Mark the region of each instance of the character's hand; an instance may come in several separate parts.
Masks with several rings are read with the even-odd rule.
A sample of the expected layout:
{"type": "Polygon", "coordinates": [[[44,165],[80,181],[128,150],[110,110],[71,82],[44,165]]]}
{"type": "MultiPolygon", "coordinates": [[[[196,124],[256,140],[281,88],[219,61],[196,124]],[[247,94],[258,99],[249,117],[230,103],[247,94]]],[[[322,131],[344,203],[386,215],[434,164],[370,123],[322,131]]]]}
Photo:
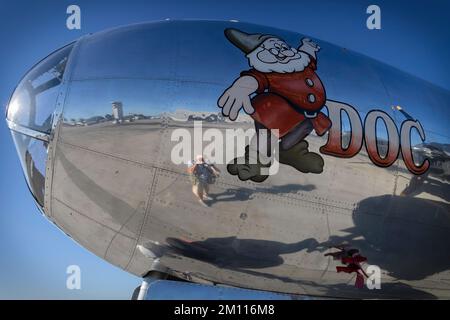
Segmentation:
{"type": "Polygon", "coordinates": [[[309,47],[314,51],[318,51],[320,50],[320,46],[319,46],[314,42],[311,39],[307,38],[303,38],[302,41],[302,46],[309,47]]]}
{"type": "Polygon", "coordinates": [[[252,105],[251,106],[250,95],[256,91],[258,87],[258,83],[254,77],[248,76],[243,76],[235,81],[232,86],[227,89],[218,100],[218,105],[222,110],[222,115],[229,117],[230,120],[234,121],[237,117],[240,110],[243,106],[245,112],[248,114],[254,113],[254,109],[252,105]]]}

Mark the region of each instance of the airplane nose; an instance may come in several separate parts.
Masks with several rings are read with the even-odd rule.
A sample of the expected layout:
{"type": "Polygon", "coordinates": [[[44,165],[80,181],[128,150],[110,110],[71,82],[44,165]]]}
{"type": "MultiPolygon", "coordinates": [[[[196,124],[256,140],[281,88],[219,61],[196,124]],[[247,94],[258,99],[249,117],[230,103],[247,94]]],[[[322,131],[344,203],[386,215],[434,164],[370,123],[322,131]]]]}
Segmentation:
{"type": "Polygon", "coordinates": [[[6,122],[11,131],[12,135],[21,163],[28,186],[36,201],[42,209],[44,205],[46,164],[47,160],[47,148],[50,141],[54,115],[58,96],[60,92],[68,59],[74,44],[74,42],[54,52],[34,66],[22,79],[11,97],[6,114],[6,122]]]}

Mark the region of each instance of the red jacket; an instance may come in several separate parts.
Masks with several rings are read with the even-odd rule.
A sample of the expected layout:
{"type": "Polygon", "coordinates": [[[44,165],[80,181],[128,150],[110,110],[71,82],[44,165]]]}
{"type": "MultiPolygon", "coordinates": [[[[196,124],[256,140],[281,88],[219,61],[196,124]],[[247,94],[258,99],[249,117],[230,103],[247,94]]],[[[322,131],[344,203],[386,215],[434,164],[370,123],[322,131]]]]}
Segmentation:
{"type": "Polygon", "coordinates": [[[305,120],[304,110],[312,115],[311,121],[317,134],[321,136],[331,127],[331,122],[326,115],[319,111],[325,106],[326,97],[325,90],[321,81],[315,72],[316,68],[315,60],[311,58],[309,65],[302,71],[287,73],[278,73],[276,72],[264,73],[254,69],[242,72],[240,76],[252,76],[257,80],[258,84],[257,95],[252,100],[252,104],[255,109],[255,113],[252,116],[254,120],[262,124],[269,129],[279,129],[279,138],[285,135],[297,125],[305,120]]]}
{"type": "Polygon", "coordinates": [[[286,99],[292,104],[304,110],[313,112],[321,110],[325,103],[326,99],[326,94],[322,82],[315,72],[316,68],[316,62],[311,57],[311,61],[308,66],[307,65],[303,71],[288,73],[278,73],[276,72],[264,73],[254,69],[242,72],[240,76],[248,75],[254,77],[258,83],[258,88],[257,93],[262,93],[266,90],[271,93],[275,93],[286,99]],[[308,99],[309,94],[314,96],[314,102],[310,102],[308,99]]]}

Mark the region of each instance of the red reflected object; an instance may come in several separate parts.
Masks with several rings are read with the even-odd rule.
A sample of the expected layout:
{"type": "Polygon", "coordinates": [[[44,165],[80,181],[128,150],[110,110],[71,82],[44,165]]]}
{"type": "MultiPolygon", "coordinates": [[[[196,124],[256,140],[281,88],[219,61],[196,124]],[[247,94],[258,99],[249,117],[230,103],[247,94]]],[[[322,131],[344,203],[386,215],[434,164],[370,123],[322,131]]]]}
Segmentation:
{"type": "Polygon", "coordinates": [[[332,256],[334,260],[339,260],[346,266],[335,266],[338,273],[342,272],[351,274],[352,273],[356,273],[355,287],[360,288],[364,288],[364,280],[367,275],[362,268],[361,263],[366,262],[367,258],[359,254],[359,250],[352,248],[346,248],[346,246],[336,246],[335,248],[339,249],[340,251],[325,254],[325,256],[332,256]]]}

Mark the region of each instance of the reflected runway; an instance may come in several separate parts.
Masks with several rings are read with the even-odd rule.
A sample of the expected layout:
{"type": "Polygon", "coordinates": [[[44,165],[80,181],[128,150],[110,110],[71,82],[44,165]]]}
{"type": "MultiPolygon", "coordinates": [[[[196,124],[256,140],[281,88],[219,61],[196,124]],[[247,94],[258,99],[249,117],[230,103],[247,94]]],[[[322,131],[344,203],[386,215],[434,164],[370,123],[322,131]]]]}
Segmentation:
{"type": "Polygon", "coordinates": [[[287,293],[350,298],[450,298],[449,176],[450,160],[449,92],[367,57],[301,34],[252,24],[226,21],[170,21],[121,26],[85,36],[54,52],[32,67],[16,88],[8,105],[7,118],[29,188],[43,213],[64,232],[93,253],[128,272],[144,277],[158,265],[173,276],[199,283],[213,283],[287,293]],[[242,138],[246,129],[262,132],[264,128],[279,129],[270,138],[285,147],[278,150],[280,165],[276,173],[268,177],[263,157],[272,157],[274,147],[255,138],[236,148],[237,154],[225,151],[226,162],[206,151],[213,139],[222,140],[215,148],[232,147],[231,140],[242,138]],[[361,277],[354,279],[356,270],[362,274],[360,261],[363,268],[373,263],[381,268],[381,290],[355,289],[353,285],[362,286],[361,277]],[[335,260],[328,255],[330,248],[346,245],[360,252],[359,261],[354,255],[335,260]],[[175,148],[184,137],[181,132],[190,138],[178,161],[174,161],[175,148]],[[195,148],[191,136],[202,141],[202,148],[195,148]],[[236,157],[244,161],[226,166],[236,157]],[[195,121],[201,121],[203,131],[199,130],[195,121]]]}
{"type": "MultiPolygon", "coordinates": [[[[260,184],[240,180],[226,173],[225,165],[218,164],[222,174],[211,187],[208,207],[201,207],[191,191],[191,184],[185,165],[175,165],[170,162],[170,151],[175,142],[170,141],[170,132],[179,127],[190,127],[188,123],[137,122],[119,126],[108,123],[79,127],[61,127],[56,162],[62,165],[56,167],[53,188],[64,182],[65,192],[55,192],[55,200],[64,202],[67,207],[58,206],[59,215],[68,215],[68,209],[82,203],[91,203],[80,216],[95,212],[90,206],[102,208],[106,203],[105,214],[89,215],[99,224],[96,230],[78,230],[74,233],[103,238],[106,229],[110,230],[110,240],[102,250],[107,260],[116,263],[120,259],[122,266],[132,273],[145,274],[152,261],[135,248],[139,245],[157,241],[163,247],[159,252],[162,263],[176,275],[188,279],[201,279],[238,286],[299,294],[365,297],[398,297],[411,294],[411,297],[447,297],[450,288],[449,275],[449,205],[446,200],[425,190],[414,197],[400,194],[409,181],[398,174],[399,169],[387,170],[374,166],[364,154],[357,155],[358,166],[354,164],[355,159],[341,159],[325,156],[325,170],[321,175],[300,174],[290,167],[280,166],[279,172],[260,184]],[[352,290],[352,277],[336,273],[335,268],[339,263],[323,255],[329,247],[346,241],[361,251],[371,264],[379,265],[383,269],[382,282],[383,290],[352,290]],[[131,186],[135,190],[119,204],[114,202],[114,193],[121,194],[131,186]],[[95,183],[79,177],[96,176],[95,183]],[[110,165],[104,166],[104,159],[110,160],[110,165]],[[395,212],[404,212],[405,216],[396,216],[395,212]],[[368,183],[368,176],[377,176],[368,183]],[[114,175],[116,171],[122,172],[121,176],[114,175]],[[393,224],[399,219],[406,222],[393,224]]],[[[309,138],[311,149],[317,149],[327,141],[314,136],[309,138]]],[[[87,246],[85,238],[75,239],[87,246]]],[[[228,124],[221,124],[221,128],[226,129],[228,124]]],[[[64,224],[60,216],[55,219],[64,224]]]]}

